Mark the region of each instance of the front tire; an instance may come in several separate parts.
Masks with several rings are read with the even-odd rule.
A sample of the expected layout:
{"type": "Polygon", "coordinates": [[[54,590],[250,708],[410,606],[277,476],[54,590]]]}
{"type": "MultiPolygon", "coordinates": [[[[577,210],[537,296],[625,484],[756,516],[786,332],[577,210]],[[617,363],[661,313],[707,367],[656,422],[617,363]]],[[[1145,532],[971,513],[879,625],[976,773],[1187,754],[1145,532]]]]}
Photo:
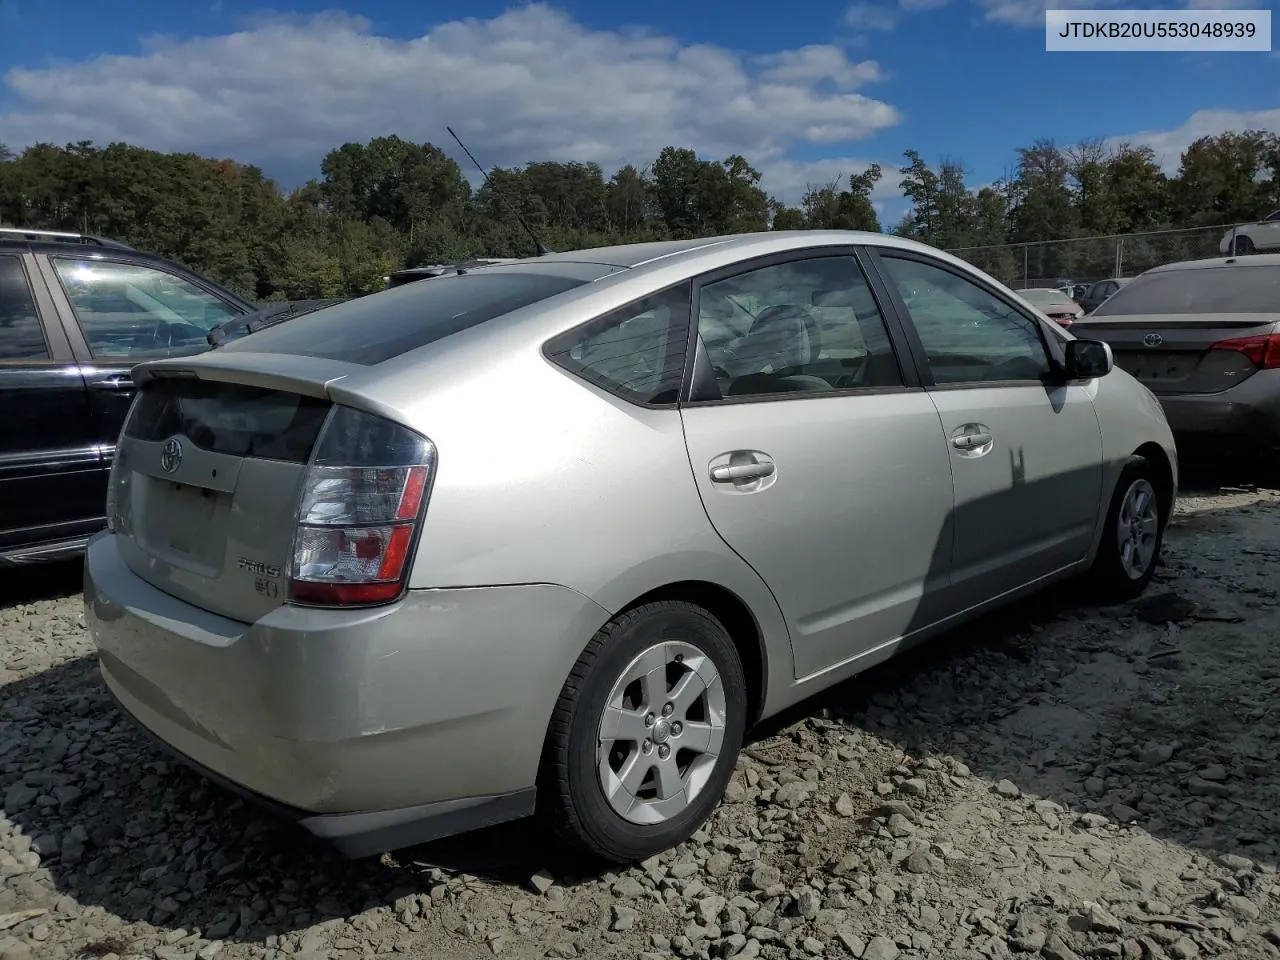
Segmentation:
{"type": "Polygon", "coordinates": [[[1096,593],[1104,602],[1123,602],[1134,599],[1143,593],[1153,578],[1168,520],[1165,505],[1159,493],[1159,478],[1156,468],[1147,458],[1135,455],[1125,465],[1112,498],[1097,555],[1090,573],[1096,593]]]}
{"type": "Polygon", "coordinates": [[[637,862],[685,841],[699,828],[722,798],[743,742],[748,704],[746,682],[740,657],[725,627],[705,609],[686,602],[657,601],[626,611],[601,629],[586,648],[563,687],[550,724],[539,785],[538,812],[561,838],[585,853],[618,863],[637,862]]]}

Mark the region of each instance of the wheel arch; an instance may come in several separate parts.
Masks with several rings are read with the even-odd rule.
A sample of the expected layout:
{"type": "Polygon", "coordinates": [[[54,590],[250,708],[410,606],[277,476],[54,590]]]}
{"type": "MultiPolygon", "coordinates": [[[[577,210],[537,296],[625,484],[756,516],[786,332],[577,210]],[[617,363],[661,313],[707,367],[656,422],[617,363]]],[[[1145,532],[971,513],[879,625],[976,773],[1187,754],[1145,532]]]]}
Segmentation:
{"type": "Polygon", "coordinates": [[[1157,443],[1150,441],[1141,445],[1133,452],[1133,456],[1140,456],[1147,460],[1154,467],[1157,492],[1160,498],[1161,512],[1167,522],[1171,515],[1174,504],[1175,486],[1173,467],[1165,450],[1157,443]]]}
{"type": "Polygon", "coordinates": [[[691,603],[708,611],[724,626],[739,653],[747,684],[748,706],[747,727],[751,728],[761,717],[768,689],[769,657],[760,623],[746,602],[734,592],[719,584],[703,580],[683,580],[659,586],[635,598],[618,610],[617,615],[654,601],[681,601],[691,603]]]}

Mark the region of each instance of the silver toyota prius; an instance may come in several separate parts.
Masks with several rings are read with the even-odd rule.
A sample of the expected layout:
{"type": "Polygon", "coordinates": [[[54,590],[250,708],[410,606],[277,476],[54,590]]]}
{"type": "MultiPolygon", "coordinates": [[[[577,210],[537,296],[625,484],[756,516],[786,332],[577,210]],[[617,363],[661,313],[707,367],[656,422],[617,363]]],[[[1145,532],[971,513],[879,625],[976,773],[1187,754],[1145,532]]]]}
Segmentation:
{"type": "Polygon", "coordinates": [[[787,231],[584,250],[480,267],[366,296],[250,335],[195,357],[165,359],[136,367],[138,393],[114,454],[106,529],[87,548],[84,603],[106,685],[128,716],[184,761],[358,857],[536,813],[578,848],[619,863],[642,859],[690,837],[720,801],[746,733],[757,721],[984,611],[1069,576],[1107,603],[1136,597],[1151,580],[1177,488],[1176,449],[1158,401],[1113,362],[1107,345],[1075,338],[992,278],[934,247],[871,233],[787,231]]]}

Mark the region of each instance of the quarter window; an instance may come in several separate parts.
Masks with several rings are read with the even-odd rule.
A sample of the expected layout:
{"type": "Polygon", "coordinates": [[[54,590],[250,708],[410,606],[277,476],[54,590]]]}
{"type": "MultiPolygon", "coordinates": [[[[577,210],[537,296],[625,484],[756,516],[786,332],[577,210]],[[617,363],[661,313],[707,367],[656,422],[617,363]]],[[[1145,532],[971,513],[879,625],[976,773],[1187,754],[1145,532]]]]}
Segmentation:
{"type": "Polygon", "coordinates": [[[884,321],[871,290],[856,262],[851,257],[823,257],[773,264],[702,286],[699,299],[699,332],[717,377],[722,397],[827,392],[846,389],[897,387],[903,382],[884,321]]]}
{"type": "Polygon", "coordinates": [[[135,359],[193,353],[207,348],[206,334],[238,314],[237,310],[193,284],[170,273],[139,264],[58,258],[53,262],[93,356],[104,359],[135,359]]]}
{"type": "Polygon", "coordinates": [[[938,266],[918,261],[880,254],[882,262],[905,303],[924,348],[936,384],[986,382],[1039,381],[1052,371],[1038,323],[971,281],[938,266]]]}
{"type": "Polygon", "coordinates": [[[678,399],[687,354],[690,290],[687,283],[657,293],[602,316],[551,341],[546,348],[547,356],[555,363],[603,389],[630,401],[646,404],[674,404],[678,399]]]}
{"type": "Polygon", "coordinates": [[[14,256],[0,256],[0,361],[48,359],[50,355],[32,295],[21,262],[14,256]]]}

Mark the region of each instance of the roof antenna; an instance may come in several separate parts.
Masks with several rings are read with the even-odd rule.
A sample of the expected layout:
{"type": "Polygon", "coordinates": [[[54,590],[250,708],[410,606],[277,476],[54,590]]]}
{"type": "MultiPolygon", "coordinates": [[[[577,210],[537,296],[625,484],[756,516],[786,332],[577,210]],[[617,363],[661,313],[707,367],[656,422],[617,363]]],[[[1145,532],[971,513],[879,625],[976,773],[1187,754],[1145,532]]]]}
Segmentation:
{"type": "MultiPolygon", "coordinates": [[[[543,256],[552,252],[541,243],[532,229],[517,209],[508,203],[519,223],[534,243],[537,256],[543,256]]],[[[462,142],[450,126],[445,128],[481,173],[486,185],[492,187],[488,174],[462,142]]],[[[497,189],[493,187],[495,193],[506,202],[497,189]]]]}

